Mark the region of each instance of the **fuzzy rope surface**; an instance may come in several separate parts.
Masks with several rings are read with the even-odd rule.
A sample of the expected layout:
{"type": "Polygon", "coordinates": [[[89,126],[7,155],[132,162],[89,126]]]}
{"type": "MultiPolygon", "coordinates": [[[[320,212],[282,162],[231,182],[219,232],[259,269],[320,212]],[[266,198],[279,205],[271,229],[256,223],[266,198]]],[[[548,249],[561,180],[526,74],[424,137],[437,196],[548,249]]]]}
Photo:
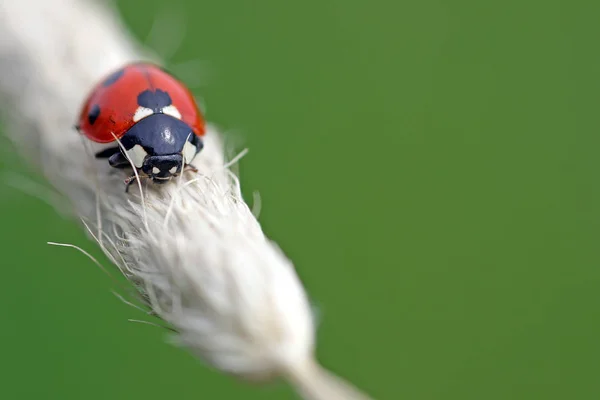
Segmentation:
{"type": "Polygon", "coordinates": [[[90,89],[102,76],[130,61],[149,58],[134,43],[111,10],[100,4],[82,0],[3,0],[0,4],[0,96],[7,134],[31,164],[36,166],[65,199],[73,217],[80,219],[108,257],[139,290],[142,302],[174,330],[177,342],[219,370],[244,379],[259,380],[280,377],[286,379],[308,400],[368,399],[359,391],[321,368],[314,359],[315,331],[309,302],[292,264],[274,243],[265,237],[258,222],[242,198],[237,177],[227,169],[220,134],[209,126],[204,148],[194,161],[199,173],[187,172],[173,181],[159,187],[145,184],[133,185],[128,193],[124,192],[123,172],[109,167],[105,160],[97,160],[91,155],[102,147],[85,141],[73,128],[82,101],[90,89]]]}

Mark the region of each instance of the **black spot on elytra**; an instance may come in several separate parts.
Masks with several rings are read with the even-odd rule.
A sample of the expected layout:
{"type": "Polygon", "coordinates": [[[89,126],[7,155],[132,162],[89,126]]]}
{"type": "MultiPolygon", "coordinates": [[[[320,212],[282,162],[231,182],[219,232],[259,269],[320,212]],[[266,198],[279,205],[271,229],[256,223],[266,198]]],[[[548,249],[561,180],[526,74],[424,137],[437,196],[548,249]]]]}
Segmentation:
{"type": "Polygon", "coordinates": [[[156,112],[160,112],[163,108],[168,106],[172,104],[172,101],[168,93],[158,89],[154,91],[150,90],[146,90],[138,95],[137,101],[139,106],[151,109],[156,112]]]}
{"type": "Polygon", "coordinates": [[[107,87],[113,84],[123,75],[125,71],[124,69],[119,69],[121,70],[116,71],[109,76],[103,81],[102,86],[107,87]]]}
{"type": "Polygon", "coordinates": [[[95,104],[91,109],[88,114],[88,120],[91,125],[93,125],[99,116],[100,114],[100,109],[99,105],[95,104]]]}

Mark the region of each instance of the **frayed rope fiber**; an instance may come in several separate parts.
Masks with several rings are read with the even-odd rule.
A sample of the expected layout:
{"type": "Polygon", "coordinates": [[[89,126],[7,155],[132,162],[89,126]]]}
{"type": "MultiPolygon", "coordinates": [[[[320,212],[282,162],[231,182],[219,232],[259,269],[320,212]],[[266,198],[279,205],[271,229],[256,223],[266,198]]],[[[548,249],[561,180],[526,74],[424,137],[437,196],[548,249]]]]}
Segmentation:
{"type": "Polygon", "coordinates": [[[32,165],[38,168],[64,199],[72,216],[80,220],[108,257],[137,288],[138,300],[173,330],[177,342],[217,369],[243,379],[260,380],[281,377],[291,383],[304,398],[314,400],[369,399],[351,385],[323,369],[314,359],[315,330],[309,301],[291,263],[274,243],[265,237],[259,224],[242,198],[238,179],[229,169],[223,154],[221,137],[212,126],[208,128],[204,149],[193,162],[199,173],[189,172],[161,187],[143,184],[124,192],[123,172],[111,168],[105,160],[96,160],[92,155],[100,148],[85,141],[73,128],[80,105],[92,85],[108,72],[132,61],[149,58],[133,42],[112,11],[101,4],[83,0],[5,0],[0,3],[0,97],[7,134],[32,165]]]}

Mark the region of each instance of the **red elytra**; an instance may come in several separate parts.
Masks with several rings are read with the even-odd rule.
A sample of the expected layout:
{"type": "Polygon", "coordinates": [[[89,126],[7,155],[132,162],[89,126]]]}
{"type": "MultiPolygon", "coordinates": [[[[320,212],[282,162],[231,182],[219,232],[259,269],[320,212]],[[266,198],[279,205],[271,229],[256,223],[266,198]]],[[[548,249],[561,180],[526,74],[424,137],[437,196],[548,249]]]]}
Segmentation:
{"type": "Polygon", "coordinates": [[[105,77],[100,83],[95,86],[86,100],[79,116],[78,129],[92,141],[100,143],[107,143],[115,141],[115,137],[119,139],[131,128],[136,124],[134,117],[139,106],[138,101],[138,96],[145,91],[162,91],[168,93],[172,102],[181,115],[180,120],[187,124],[198,137],[202,137],[205,132],[205,122],[193,96],[187,87],[174,77],[156,65],[142,62],[137,62],[129,64],[105,77]]]}

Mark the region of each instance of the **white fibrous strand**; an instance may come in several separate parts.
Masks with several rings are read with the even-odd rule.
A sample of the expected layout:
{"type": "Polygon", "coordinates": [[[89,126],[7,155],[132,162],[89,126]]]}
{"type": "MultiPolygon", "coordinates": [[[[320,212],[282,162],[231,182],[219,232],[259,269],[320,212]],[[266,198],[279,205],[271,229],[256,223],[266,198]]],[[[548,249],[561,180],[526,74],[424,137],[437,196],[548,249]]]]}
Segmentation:
{"type": "Polygon", "coordinates": [[[288,380],[304,398],[315,400],[368,399],[348,383],[324,370],[314,359],[315,329],[309,300],[291,262],[275,244],[267,238],[241,195],[239,181],[225,158],[221,136],[213,126],[208,127],[204,148],[193,162],[199,172],[187,172],[165,185],[153,185],[147,182],[134,183],[127,194],[124,189],[125,174],[93,156],[101,147],[84,139],[74,128],[82,102],[96,82],[108,73],[132,61],[150,58],[132,40],[112,10],[100,4],[82,0],[5,0],[0,3],[0,96],[5,132],[25,159],[40,172],[62,198],[61,209],[69,212],[97,242],[108,258],[133,285],[119,295],[128,304],[147,309],[171,330],[175,341],[215,368],[240,378],[259,381],[279,377],[288,380]]]}

